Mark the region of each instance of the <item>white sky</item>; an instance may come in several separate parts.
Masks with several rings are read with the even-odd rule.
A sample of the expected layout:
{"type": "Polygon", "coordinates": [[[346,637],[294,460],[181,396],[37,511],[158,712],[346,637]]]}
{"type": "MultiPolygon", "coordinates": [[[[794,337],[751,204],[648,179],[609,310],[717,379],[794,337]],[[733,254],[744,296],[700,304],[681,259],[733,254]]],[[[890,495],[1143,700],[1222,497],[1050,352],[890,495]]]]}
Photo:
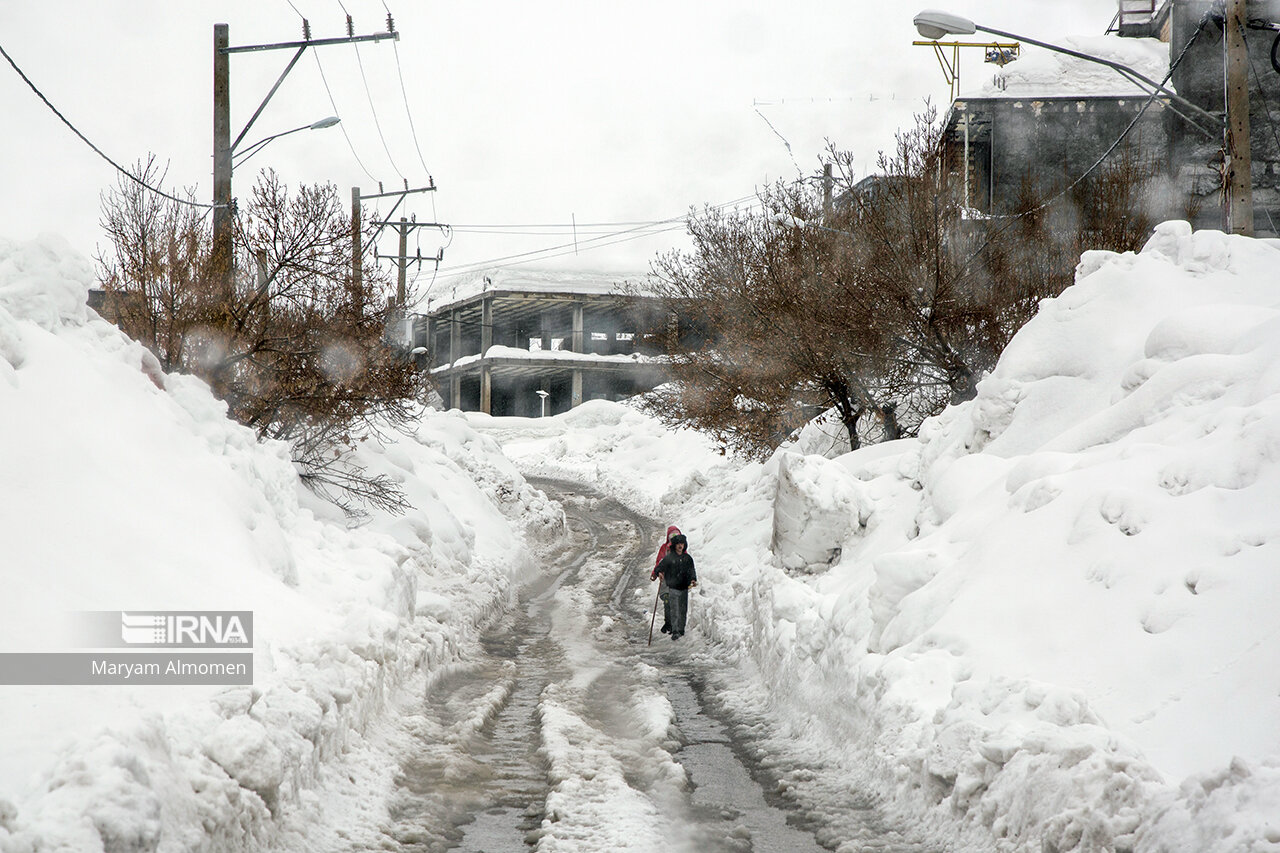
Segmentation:
{"type": "MultiPolygon", "coordinates": [[[[855,152],[866,172],[927,96],[943,107],[948,92],[931,51],[912,45],[914,12],[939,0],[903,4],[849,0],[793,0],[788,4],[721,0],[660,0],[628,5],[577,0],[468,0],[454,3],[389,1],[402,40],[360,46],[368,95],[351,45],[324,47],[305,54],[241,145],[334,114],[313,54],[318,54],[361,168],[338,127],[275,140],[235,175],[234,194],[244,199],[258,167],[273,166],[290,182],[332,181],[348,199],[351,186],[423,186],[429,168],[440,190],[413,197],[408,210],[419,218],[467,226],[579,223],[580,254],[542,260],[541,266],[644,272],[655,253],[680,243],[682,230],[587,250],[585,241],[600,233],[588,223],[642,222],[682,216],[691,206],[747,198],[763,183],[814,171],[826,137],[855,152]],[[397,52],[422,157],[415,148],[397,68],[397,52]],[[390,155],[376,132],[371,99],[390,155]]],[[[151,151],[170,162],[169,187],[195,186],[201,201],[211,197],[211,26],[227,22],[233,46],[299,40],[301,22],[289,0],[168,0],[9,2],[0,4],[0,43],[62,112],[112,158],[126,166],[151,151]]],[[[6,64],[0,64],[0,235],[21,239],[54,230],[88,253],[99,243],[98,194],[116,175],[46,109],[6,64]]],[[[957,0],[946,8],[992,26],[1044,39],[1103,32],[1115,10],[1115,0],[957,0]]],[[[458,229],[446,251],[440,279],[469,265],[574,242],[568,228],[529,237],[458,229]]],[[[292,50],[232,56],[231,80],[234,138],[286,64],[292,50]]],[[[358,35],[384,31],[386,12],[380,0],[292,0],[319,39],[345,35],[344,2],[358,35]]],[[[421,229],[421,252],[432,256],[441,242],[435,231],[421,229]]],[[[977,50],[966,54],[966,79],[986,73],[977,50]]]]}

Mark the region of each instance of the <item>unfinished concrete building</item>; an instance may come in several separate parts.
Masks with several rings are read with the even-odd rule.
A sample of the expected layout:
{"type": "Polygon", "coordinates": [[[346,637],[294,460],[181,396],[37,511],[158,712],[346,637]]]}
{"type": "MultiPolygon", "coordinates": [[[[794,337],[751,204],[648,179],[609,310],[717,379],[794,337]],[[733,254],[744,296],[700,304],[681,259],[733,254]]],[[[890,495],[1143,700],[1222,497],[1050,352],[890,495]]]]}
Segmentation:
{"type": "Polygon", "coordinates": [[[415,322],[414,345],[427,349],[421,356],[446,407],[505,416],[534,416],[558,414],[592,399],[618,400],[650,390],[665,380],[661,359],[646,351],[641,330],[646,321],[646,298],[625,296],[621,291],[622,279],[571,273],[550,273],[501,270],[469,279],[436,294],[415,322]]]}

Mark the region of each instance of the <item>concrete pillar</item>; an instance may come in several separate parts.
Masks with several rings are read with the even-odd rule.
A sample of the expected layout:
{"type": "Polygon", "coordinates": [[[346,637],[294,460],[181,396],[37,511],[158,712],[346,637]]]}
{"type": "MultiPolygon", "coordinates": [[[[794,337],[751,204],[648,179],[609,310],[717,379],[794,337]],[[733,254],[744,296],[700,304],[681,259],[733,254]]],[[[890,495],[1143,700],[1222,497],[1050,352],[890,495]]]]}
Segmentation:
{"type": "Polygon", "coordinates": [[[572,371],[571,408],[579,406],[583,401],[583,381],[582,370],[576,368],[572,371]]]}
{"type": "Polygon", "coordinates": [[[585,352],[584,343],[584,311],[582,303],[575,303],[572,307],[572,324],[571,349],[574,352],[581,353],[585,352]]]}
{"type": "Polygon", "coordinates": [[[493,296],[487,296],[482,301],[482,314],[480,338],[480,354],[483,355],[493,344],[493,296]]]}
{"type": "Polygon", "coordinates": [[[552,331],[554,323],[554,317],[552,312],[545,311],[540,313],[540,332],[542,351],[550,351],[552,347],[552,331]]]}
{"type": "Polygon", "coordinates": [[[450,408],[462,409],[461,392],[461,377],[455,374],[450,379],[450,408]]]}
{"type": "Polygon", "coordinates": [[[492,394],[492,376],[490,366],[485,365],[481,367],[480,386],[480,411],[486,414],[492,414],[491,398],[492,394]]]}
{"type": "Polygon", "coordinates": [[[425,339],[423,344],[428,349],[427,362],[428,369],[435,366],[437,360],[435,328],[435,319],[428,316],[426,319],[425,339]]]}
{"type": "Polygon", "coordinates": [[[449,363],[452,364],[458,360],[461,356],[460,345],[461,324],[459,318],[457,309],[450,310],[449,323],[450,321],[450,334],[449,363]]]}

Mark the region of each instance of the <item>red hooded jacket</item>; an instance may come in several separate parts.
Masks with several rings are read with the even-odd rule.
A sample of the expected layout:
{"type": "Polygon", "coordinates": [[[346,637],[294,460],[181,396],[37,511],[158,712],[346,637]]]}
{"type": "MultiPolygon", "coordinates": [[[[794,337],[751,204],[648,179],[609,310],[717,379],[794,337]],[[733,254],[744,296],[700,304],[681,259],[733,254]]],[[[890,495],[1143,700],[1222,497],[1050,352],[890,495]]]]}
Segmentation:
{"type": "Polygon", "coordinates": [[[651,573],[651,580],[656,579],[656,569],[669,550],[671,538],[676,535],[682,532],[678,527],[672,525],[667,528],[666,537],[659,550],[656,557],[654,569],[651,573]]]}

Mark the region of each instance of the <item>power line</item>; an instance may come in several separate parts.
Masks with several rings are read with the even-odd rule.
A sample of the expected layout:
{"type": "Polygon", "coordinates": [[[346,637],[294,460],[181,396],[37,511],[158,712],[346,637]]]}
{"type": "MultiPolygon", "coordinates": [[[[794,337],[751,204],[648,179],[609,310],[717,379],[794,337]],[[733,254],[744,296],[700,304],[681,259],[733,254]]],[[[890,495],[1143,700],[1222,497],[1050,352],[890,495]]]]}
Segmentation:
{"type": "MultiPolygon", "coordinates": [[[[579,250],[602,248],[647,237],[659,235],[684,228],[687,219],[683,216],[643,223],[637,227],[611,232],[576,244],[567,243],[536,250],[471,263],[442,274],[441,278],[450,278],[487,269],[497,269],[564,256],[579,250]]],[[[746,196],[741,198],[710,206],[720,210],[740,204],[756,196],[746,196]]]]}
{"type": "Polygon", "coordinates": [[[205,209],[221,208],[226,205],[205,204],[178,197],[150,185],[136,175],[122,167],[107,155],[92,142],[61,113],[26,75],[4,48],[0,44],[0,53],[21,78],[50,110],[78,137],[96,153],[119,172],[149,191],[167,199],[185,205],[205,209]]]}
{"type": "MultiPolygon", "coordinates": [[[[377,182],[377,180],[365,165],[356,150],[344,125],[340,124],[338,126],[342,133],[354,158],[361,169],[371,180],[377,182]]],[[[340,114],[327,79],[318,52],[313,52],[320,75],[335,114],[340,114]]]]}
{"type": "Polygon", "coordinates": [[[1208,19],[1206,15],[1186,43],[1175,60],[1170,64],[1168,72],[1158,87],[1154,89],[1128,125],[1095,162],[1083,173],[1072,182],[1038,205],[1015,214],[988,214],[989,218],[1015,220],[1046,208],[1051,204],[1081,183],[1111,155],[1138,123],[1169,81],[1188,50],[1200,34],[1208,19]]]}
{"type": "Polygon", "coordinates": [[[367,97],[375,127],[381,140],[385,152],[394,171],[402,180],[406,179],[391,153],[376,110],[362,60],[359,45],[354,45],[356,58],[367,97]]]}
{"type": "Polygon", "coordinates": [[[416,128],[410,107],[397,45],[393,42],[393,48],[395,56],[398,75],[405,109],[414,143],[415,149],[421,164],[428,177],[431,178],[431,172],[425,162],[416,132],[416,128]]]}

